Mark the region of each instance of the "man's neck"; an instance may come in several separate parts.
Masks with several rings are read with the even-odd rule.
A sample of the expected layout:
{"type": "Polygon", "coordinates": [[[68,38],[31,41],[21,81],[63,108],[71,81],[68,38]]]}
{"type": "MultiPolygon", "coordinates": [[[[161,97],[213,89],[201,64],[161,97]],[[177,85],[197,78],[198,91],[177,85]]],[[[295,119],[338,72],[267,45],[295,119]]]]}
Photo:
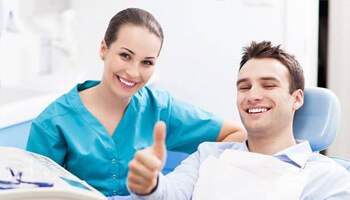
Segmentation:
{"type": "Polygon", "coordinates": [[[268,137],[270,138],[262,137],[257,138],[255,137],[249,137],[249,133],[248,136],[248,141],[247,145],[250,152],[258,153],[268,155],[273,155],[285,149],[294,145],[296,145],[295,139],[294,139],[293,135],[287,136],[280,135],[276,137],[268,137]]]}

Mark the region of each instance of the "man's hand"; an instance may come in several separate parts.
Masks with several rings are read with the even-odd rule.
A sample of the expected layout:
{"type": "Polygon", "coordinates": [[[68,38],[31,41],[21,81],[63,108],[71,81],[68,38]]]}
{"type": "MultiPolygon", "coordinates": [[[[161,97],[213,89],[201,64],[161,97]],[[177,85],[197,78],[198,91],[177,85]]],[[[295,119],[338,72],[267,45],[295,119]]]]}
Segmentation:
{"type": "Polygon", "coordinates": [[[157,181],[159,173],[162,169],[165,163],[166,157],[166,148],[165,143],[166,127],[164,122],[160,121],[155,125],[154,130],[154,142],[152,146],[142,150],[135,152],[134,159],[129,162],[128,183],[127,183],[130,190],[138,194],[143,195],[149,194],[157,185],[157,181]]]}

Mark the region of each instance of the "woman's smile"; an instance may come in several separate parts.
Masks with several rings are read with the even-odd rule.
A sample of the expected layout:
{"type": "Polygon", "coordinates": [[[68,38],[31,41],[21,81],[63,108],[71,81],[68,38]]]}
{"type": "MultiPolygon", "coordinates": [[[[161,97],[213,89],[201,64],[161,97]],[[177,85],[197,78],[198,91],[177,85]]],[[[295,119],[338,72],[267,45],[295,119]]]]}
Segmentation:
{"type": "Polygon", "coordinates": [[[130,80],[119,77],[121,76],[116,75],[118,82],[119,80],[120,85],[128,89],[131,88],[135,87],[136,86],[138,82],[134,82],[130,80]]]}

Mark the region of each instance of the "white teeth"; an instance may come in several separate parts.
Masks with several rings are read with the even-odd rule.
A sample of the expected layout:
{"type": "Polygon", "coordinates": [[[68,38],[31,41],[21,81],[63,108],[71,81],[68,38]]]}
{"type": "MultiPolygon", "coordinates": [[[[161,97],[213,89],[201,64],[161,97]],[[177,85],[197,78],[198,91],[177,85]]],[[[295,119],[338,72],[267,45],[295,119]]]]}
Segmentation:
{"type": "Polygon", "coordinates": [[[133,86],[137,83],[129,82],[119,77],[119,80],[124,84],[128,86],[133,86]]]}
{"type": "Polygon", "coordinates": [[[262,113],[267,111],[267,108],[256,108],[252,109],[248,109],[248,113],[262,113]]]}

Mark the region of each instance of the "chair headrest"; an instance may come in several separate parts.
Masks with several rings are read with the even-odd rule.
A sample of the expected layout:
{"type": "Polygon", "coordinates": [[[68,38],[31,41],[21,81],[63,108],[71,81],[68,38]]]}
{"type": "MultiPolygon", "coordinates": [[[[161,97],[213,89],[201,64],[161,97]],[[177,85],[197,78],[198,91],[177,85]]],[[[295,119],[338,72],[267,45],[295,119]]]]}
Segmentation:
{"type": "Polygon", "coordinates": [[[331,90],[325,88],[315,87],[310,88],[306,88],[304,91],[304,103],[302,107],[298,110],[296,112],[294,117],[293,130],[295,138],[298,139],[308,140],[310,144],[313,151],[319,151],[323,150],[327,148],[332,144],[335,139],[339,129],[340,124],[341,112],[340,103],[337,97],[331,90]]]}

